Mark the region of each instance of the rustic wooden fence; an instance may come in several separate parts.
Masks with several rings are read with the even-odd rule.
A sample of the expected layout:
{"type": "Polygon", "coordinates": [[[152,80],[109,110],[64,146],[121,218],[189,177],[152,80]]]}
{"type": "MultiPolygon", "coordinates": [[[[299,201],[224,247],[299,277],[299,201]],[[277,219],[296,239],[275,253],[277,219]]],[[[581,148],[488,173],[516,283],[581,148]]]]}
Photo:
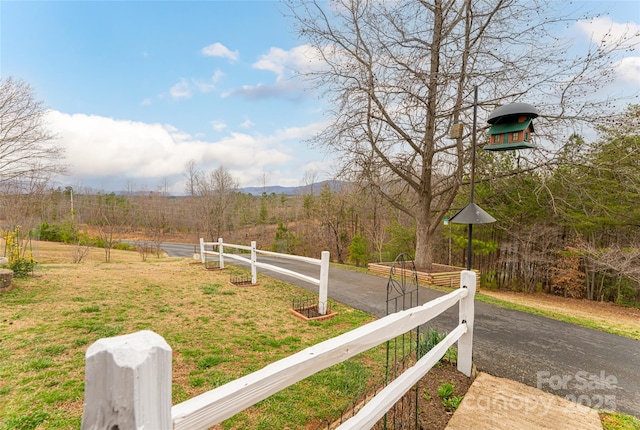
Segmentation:
{"type": "Polygon", "coordinates": [[[106,430],[151,429],[161,430],[180,429],[196,430],[209,428],[299,381],[424,324],[459,302],[459,324],[437,345],[383,389],[353,417],[338,427],[341,430],[360,430],[369,429],[413,386],[439,361],[453,343],[458,342],[458,369],[469,377],[471,373],[476,273],[463,270],[459,288],[426,304],[392,314],[344,334],[315,345],[267,366],[260,370],[171,407],[171,348],[162,337],[150,330],[112,338],[100,339],[88,348],[86,356],[85,404],[81,428],[106,430]]]}
{"type": "MultiPolygon", "coordinates": [[[[432,272],[416,272],[418,281],[422,283],[428,283],[434,285],[455,288],[460,282],[460,275],[464,268],[434,263],[432,272]]],[[[368,270],[374,273],[389,276],[390,264],[378,263],[368,263],[368,270]]],[[[477,273],[477,287],[480,288],[479,272],[475,270],[473,271],[477,273]]]]}

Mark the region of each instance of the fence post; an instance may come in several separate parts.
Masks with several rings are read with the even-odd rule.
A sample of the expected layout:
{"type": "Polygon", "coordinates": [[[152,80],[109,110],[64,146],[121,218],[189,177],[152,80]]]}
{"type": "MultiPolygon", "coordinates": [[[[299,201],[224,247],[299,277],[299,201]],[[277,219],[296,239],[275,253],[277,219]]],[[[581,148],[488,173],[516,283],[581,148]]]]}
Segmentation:
{"type": "Polygon", "coordinates": [[[463,270],[460,276],[460,287],[468,289],[468,295],[460,300],[459,309],[459,324],[466,323],[467,327],[466,333],[462,335],[458,341],[458,359],[457,370],[469,377],[471,376],[472,364],[473,331],[474,323],[474,302],[476,290],[476,275],[475,271],[463,270]]]}
{"type": "Polygon", "coordinates": [[[319,290],[319,296],[318,311],[320,315],[325,315],[327,310],[328,289],[329,265],[330,255],[329,251],[322,251],[321,256],[321,262],[319,290]]]}
{"type": "Polygon", "coordinates": [[[202,238],[200,238],[200,248],[201,262],[204,266],[205,262],[204,243],[204,239],[202,238]]]}
{"type": "Polygon", "coordinates": [[[252,285],[258,284],[257,283],[257,268],[255,262],[256,264],[257,258],[256,249],[257,245],[256,241],[252,241],[251,244],[251,267],[252,285]]]}
{"type": "Polygon", "coordinates": [[[146,330],[118,337],[100,339],[90,346],[86,353],[85,398],[81,430],[148,429],[169,430],[173,428],[171,415],[172,397],[171,348],[161,336],[151,331],[146,330]]]}
{"type": "Polygon", "coordinates": [[[218,243],[219,263],[219,267],[220,269],[224,269],[224,257],[223,240],[222,238],[218,238],[218,243]]]}

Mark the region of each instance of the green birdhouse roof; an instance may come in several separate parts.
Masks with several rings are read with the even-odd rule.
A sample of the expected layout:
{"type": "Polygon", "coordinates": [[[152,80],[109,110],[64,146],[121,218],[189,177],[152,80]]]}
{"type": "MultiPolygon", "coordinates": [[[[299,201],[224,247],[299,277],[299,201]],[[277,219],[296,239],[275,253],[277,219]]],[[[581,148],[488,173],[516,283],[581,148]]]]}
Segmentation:
{"type": "Polygon", "coordinates": [[[503,122],[493,124],[490,128],[488,132],[489,135],[494,135],[499,134],[510,133],[525,130],[530,126],[532,133],[534,130],[531,118],[527,118],[525,121],[521,122],[514,121],[505,123],[503,122]]]}

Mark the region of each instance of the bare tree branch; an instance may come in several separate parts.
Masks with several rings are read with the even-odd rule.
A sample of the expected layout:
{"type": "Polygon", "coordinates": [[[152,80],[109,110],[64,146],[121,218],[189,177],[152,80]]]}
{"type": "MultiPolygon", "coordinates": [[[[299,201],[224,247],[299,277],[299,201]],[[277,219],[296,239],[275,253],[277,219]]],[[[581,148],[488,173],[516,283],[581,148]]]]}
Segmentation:
{"type": "Polygon", "coordinates": [[[63,150],[53,143],[54,136],[47,130],[44,121],[45,112],[42,102],[35,99],[32,88],[22,81],[17,81],[10,77],[0,81],[0,182],[5,182],[26,177],[38,176],[43,179],[55,174],[64,173],[64,166],[59,163],[63,155],[63,150]]]}

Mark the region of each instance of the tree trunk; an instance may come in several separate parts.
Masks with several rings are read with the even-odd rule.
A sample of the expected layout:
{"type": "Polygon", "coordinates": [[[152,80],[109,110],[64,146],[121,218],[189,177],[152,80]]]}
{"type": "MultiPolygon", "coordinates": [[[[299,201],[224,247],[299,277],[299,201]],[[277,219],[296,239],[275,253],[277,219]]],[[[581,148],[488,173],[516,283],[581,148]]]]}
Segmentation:
{"type": "Polygon", "coordinates": [[[430,226],[429,220],[425,217],[421,217],[417,220],[416,227],[416,247],[415,262],[417,269],[422,270],[431,271],[433,260],[433,251],[432,243],[433,235],[429,234],[430,226]]]}

